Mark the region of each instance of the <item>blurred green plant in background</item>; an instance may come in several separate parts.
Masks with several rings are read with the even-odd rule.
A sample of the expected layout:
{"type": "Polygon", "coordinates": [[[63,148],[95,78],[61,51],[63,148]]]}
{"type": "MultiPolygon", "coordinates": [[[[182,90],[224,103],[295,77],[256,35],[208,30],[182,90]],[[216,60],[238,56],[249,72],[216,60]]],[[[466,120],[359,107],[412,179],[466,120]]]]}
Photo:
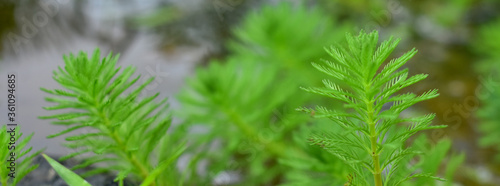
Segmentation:
{"type": "Polygon", "coordinates": [[[227,169],[239,170],[244,175],[249,177],[244,179],[245,183],[260,184],[270,182],[274,179],[278,179],[285,170],[282,166],[278,166],[277,159],[285,157],[296,152],[289,148],[295,146],[289,144],[290,132],[305,120],[287,111],[278,113],[287,106],[300,103],[301,97],[293,97],[296,87],[285,84],[276,84],[276,70],[272,69],[273,65],[244,62],[240,60],[232,60],[223,64],[211,63],[208,68],[198,70],[196,78],[188,81],[188,87],[180,93],[179,99],[183,104],[182,112],[189,123],[206,125],[209,130],[206,134],[196,134],[196,141],[203,150],[199,151],[209,158],[209,175],[208,182],[215,175],[227,169]],[[210,150],[210,143],[222,139],[218,148],[210,150]],[[229,166],[231,162],[238,162],[234,167],[229,166]]]}
{"type": "MultiPolygon", "coordinates": [[[[418,161],[414,162],[411,160],[406,160],[407,165],[411,165],[406,169],[399,170],[404,173],[401,175],[407,175],[414,171],[423,172],[433,175],[440,174],[440,168],[445,167],[442,174],[446,181],[444,185],[453,185],[455,178],[455,174],[464,161],[465,159],[465,153],[455,154],[451,148],[452,142],[449,138],[442,139],[435,144],[431,143],[428,136],[424,134],[417,137],[413,142],[412,147],[421,153],[416,156],[418,161]]],[[[413,185],[417,186],[424,185],[440,185],[435,180],[431,178],[420,177],[416,178],[414,182],[407,183],[407,185],[413,185]]]]}
{"type": "Polygon", "coordinates": [[[230,54],[224,62],[212,61],[207,68],[197,70],[195,77],[189,80],[186,87],[178,96],[183,106],[182,114],[188,123],[208,126],[208,133],[198,136],[199,148],[210,148],[206,142],[220,141],[220,146],[211,151],[203,150],[209,158],[209,176],[206,183],[223,171],[239,171],[244,177],[242,182],[250,184],[283,183],[286,178],[299,174],[288,175],[290,169],[283,165],[296,161],[311,162],[307,171],[315,169],[340,169],[333,174],[337,175],[337,183],[341,183],[342,171],[341,165],[330,157],[325,157],[323,152],[319,151],[311,156],[307,152],[315,147],[308,146],[296,133],[305,132],[301,126],[308,121],[308,117],[297,116],[293,109],[310,101],[310,97],[299,92],[298,85],[309,83],[319,83],[322,75],[312,71],[308,61],[324,56],[320,49],[333,43],[338,42],[348,27],[336,23],[317,7],[308,8],[303,4],[280,3],[274,6],[269,5],[260,10],[252,12],[244,19],[242,24],[234,30],[235,39],[228,42],[230,54]],[[325,165],[325,160],[333,162],[333,164],[325,165]],[[338,168],[330,166],[336,163],[338,168]]]}
{"type": "Polygon", "coordinates": [[[464,18],[465,14],[471,6],[474,0],[455,0],[439,1],[425,0],[423,1],[403,1],[403,3],[407,3],[417,14],[427,16],[439,25],[446,27],[453,27],[460,23],[464,18]]]}
{"type": "Polygon", "coordinates": [[[480,145],[484,147],[493,147],[497,151],[496,160],[497,164],[500,163],[500,119],[498,112],[500,109],[500,83],[500,59],[500,20],[496,20],[481,27],[478,34],[478,37],[475,43],[472,47],[480,56],[480,60],[476,65],[476,71],[482,75],[481,82],[484,85],[483,92],[488,91],[488,97],[482,99],[481,106],[477,114],[479,117],[481,122],[479,128],[483,135],[480,139],[480,145]]]}
{"type": "Polygon", "coordinates": [[[325,57],[325,54],[317,49],[325,47],[342,40],[344,33],[351,31],[352,27],[349,23],[342,23],[332,18],[322,9],[316,6],[308,7],[304,4],[295,4],[283,2],[275,6],[269,5],[248,14],[239,26],[236,26],[233,32],[235,39],[229,41],[227,47],[232,56],[236,56],[250,60],[256,63],[271,63],[279,66],[280,70],[295,77],[295,80],[301,82],[315,83],[320,81],[323,76],[318,74],[309,64],[309,62],[321,57],[325,57]]]}

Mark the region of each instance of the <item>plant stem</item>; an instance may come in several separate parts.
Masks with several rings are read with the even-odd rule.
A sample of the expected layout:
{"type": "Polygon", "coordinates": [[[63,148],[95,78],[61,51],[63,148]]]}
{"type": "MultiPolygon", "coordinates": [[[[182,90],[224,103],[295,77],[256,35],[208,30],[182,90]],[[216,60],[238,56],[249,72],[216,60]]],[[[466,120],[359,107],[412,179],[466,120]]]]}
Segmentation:
{"type": "Polygon", "coordinates": [[[374,164],[374,174],[373,172],[374,177],[374,181],[376,186],[382,186],[382,182],[380,165],[379,160],[379,154],[377,151],[377,137],[375,133],[375,124],[371,124],[370,127],[370,132],[371,136],[370,137],[371,145],[372,157],[374,164]]]}
{"type": "MultiPolygon", "coordinates": [[[[136,154],[129,154],[127,151],[127,147],[117,134],[116,131],[111,129],[111,123],[108,118],[107,118],[103,112],[100,112],[99,115],[104,122],[104,124],[111,132],[111,136],[113,140],[117,143],[120,149],[125,155],[128,161],[135,167],[140,171],[140,176],[144,179],[149,176],[149,172],[144,165],[139,162],[138,161],[135,155],[136,154]]],[[[152,185],[155,186],[155,182],[153,182],[152,185]]]]}
{"type": "MultiPolygon", "coordinates": [[[[242,132],[249,138],[253,140],[255,143],[263,145],[266,149],[267,150],[277,156],[283,158],[287,156],[289,154],[285,151],[288,149],[287,146],[279,141],[265,141],[260,138],[259,137],[257,131],[254,130],[248,123],[244,122],[240,115],[228,109],[221,107],[221,109],[230,119],[239,129],[242,132]]],[[[303,151],[300,150],[295,148],[291,148],[291,150],[294,150],[294,155],[299,155],[303,157],[309,157],[308,154],[303,151]]]]}
{"type": "MultiPolygon", "coordinates": [[[[377,135],[375,124],[376,126],[376,121],[374,121],[374,111],[373,107],[374,101],[369,98],[367,98],[371,100],[367,102],[366,103],[368,115],[368,120],[367,124],[369,125],[370,138],[371,146],[371,154],[373,162],[373,173],[375,186],[383,186],[382,182],[380,165],[379,158],[379,152],[377,152],[377,145],[378,133],[377,135]]],[[[371,85],[367,86],[365,86],[366,93],[370,91],[371,85]]]]}
{"type": "Polygon", "coordinates": [[[284,145],[276,143],[272,141],[268,142],[262,141],[258,136],[256,131],[244,122],[240,116],[232,111],[231,111],[224,109],[224,111],[235,124],[244,134],[255,142],[263,145],[267,148],[265,149],[268,150],[279,157],[284,157],[285,149],[284,145]]]}

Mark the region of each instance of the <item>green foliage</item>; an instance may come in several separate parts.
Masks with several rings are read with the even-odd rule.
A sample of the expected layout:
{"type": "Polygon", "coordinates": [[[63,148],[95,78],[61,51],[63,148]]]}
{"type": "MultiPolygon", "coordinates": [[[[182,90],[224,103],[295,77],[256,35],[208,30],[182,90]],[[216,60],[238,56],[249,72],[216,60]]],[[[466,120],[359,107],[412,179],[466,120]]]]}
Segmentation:
{"type": "Polygon", "coordinates": [[[20,133],[20,127],[8,127],[9,131],[12,131],[13,128],[15,132],[15,136],[12,136],[13,132],[7,132],[7,128],[5,125],[0,128],[0,137],[2,144],[10,144],[7,146],[3,146],[0,150],[0,159],[3,161],[0,161],[0,177],[1,185],[8,186],[15,186],[24,177],[39,166],[38,164],[32,164],[33,159],[44,150],[37,151],[28,156],[32,149],[32,147],[25,149],[26,146],[32,138],[33,134],[26,136],[22,141],[20,139],[24,133],[20,133]],[[13,176],[15,177],[13,178],[8,174],[12,173],[9,167],[11,162],[16,162],[15,169],[13,176]],[[12,143],[11,138],[15,138],[14,143],[12,143]],[[13,161],[9,161],[12,157],[16,159],[13,161]]]}
{"type": "MultiPolygon", "coordinates": [[[[301,93],[297,86],[318,82],[322,75],[314,71],[306,62],[324,55],[316,49],[340,40],[339,34],[345,32],[346,27],[338,25],[319,9],[314,7],[309,9],[303,4],[292,5],[288,3],[281,3],[274,6],[266,6],[261,10],[252,12],[234,32],[235,39],[230,41],[228,48],[231,54],[224,62],[212,61],[206,68],[197,70],[195,77],[188,80],[187,85],[179,94],[182,107],[181,112],[187,124],[205,127],[208,131],[193,138],[199,152],[192,162],[193,166],[202,160],[208,160],[208,174],[202,182],[204,184],[211,183],[215,177],[225,171],[235,171],[244,176],[240,182],[251,185],[283,183],[294,179],[296,175],[312,171],[317,171],[316,167],[330,168],[331,164],[325,164],[321,158],[325,156],[321,150],[311,154],[306,153],[312,148],[301,138],[307,131],[300,131],[301,125],[310,120],[305,116],[297,116],[293,109],[310,101],[310,96],[301,93]],[[300,170],[294,172],[291,167],[306,162],[315,162],[314,166],[304,167],[300,170]],[[209,143],[218,144],[215,150],[209,143]]],[[[201,177],[193,171],[192,177],[201,177]]],[[[343,169],[339,163],[335,170],[343,169]]],[[[339,162],[329,157],[327,159],[335,162],[339,162]]]]}
{"type": "Polygon", "coordinates": [[[290,167],[287,171],[287,181],[284,185],[296,186],[303,185],[341,185],[347,182],[350,176],[349,170],[342,161],[321,148],[320,146],[312,145],[306,139],[316,132],[321,131],[332,131],[341,130],[340,126],[332,126],[329,120],[325,119],[316,119],[318,120],[308,122],[308,125],[302,124],[293,134],[294,143],[297,147],[307,152],[310,157],[292,157],[284,159],[280,159],[281,163],[290,167]]]}
{"type": "Polygon", "coordinates": [[[437,6],[432,10],[431,14],[435,19],[438,23],[440,23],[445,26],[453,26],[458,24],[462,22],[465,17],[467,12],[471,6],[473,2],[472,0],[453,0],[451,1],[446,1],[439,3],[439,6],[437,6]]]}
{"type": "Polygon", "coordinates": [[[181,17],[181,13],[182,14],[178,8],[171,6],[166,6],[157,9],[150,13],[146,15],[141,15],[132,19],[131,21],[133,26],[139,27],[143,26],[144,27],[151,27],[153,28],[162,25],[168,24],[173,22],[177,20],[181,17]]]}
{"type": "Polygon", "coordinates": [[[171,116],[166,114],[168,107],[166,98],[156,104],[153,100],[159,96],[159,93],[139,100],[139,95],[154,78],[150,78],[136,88],[131,88],[141,77],[131,78],[136,68],[129,66],[121,71],[120,67],[115,67],[118,57],[111,54],[101,60],[99,49],[89,58],[86,53],[81,52],[76,56],[71,54],[64,57],[65,66],[54,72],[53,79],[65,88],[50,90],[43,88],[41,89],[54,97],[47,97],[46,101],[58,104],[44,109],[49,110],[67,110],[63,113],[50,116],[39,117],[43,119],[56,119],[52,124],[68,126],[67,129],[49,136],[51,138],[63,135],[73,131],[80,131],[85,128],[88,132],[66,137],[66,146],[77,151],[61,158],[62,160],[84,154],[90,155],[86,160],[72,168],[73,170],[83,168],[101,162],[108,163],[107,167],[101,167],[85,173],[84,177],[107,171],[119,171],[116,181],[121,181],[130,174],[132,180],[149,182],[153,185],[171,185],[179,181],[173,162],[182,152],[186,148],[184,144],[174,140],[166,133],[171,124],[171,116]]]}
{"type": "MultiPolygon", "coordinates": [[[[480,61],[476,65],[476,69],[482,76],[480,80],[482,85],[481,95],[487,95],[480,97],[481,101],[481,106],[478,111],[477,114],[481,122],[479,128],[482,133],[481,137],[479,141],[481,146],[486,147],[493,147],[500,153],[500,141],[498,137],[500,134],[500,125],[499,123],[500,119],[497,114],[500,107],[500,88],[499,83],[500,78],[499,74],[500,64],[500,43],[495,41],[500,40],[500,20],[495,21],[495,22],[485,25],[480,28],[477,40],[472,47],[474,48],[477,53],[481,55],[480,61]]],[[[496,156],[497,162],[500,162],[500,154],[496,156]]]]}
{"type": "Polygon", "coordinates": [[[313,83],[320,80],[324,77],[318,73],[309,65],[309,61],[324,56],[324,53],[317,49],[340,41],[345,32],[350,31],[350,27],[345,23],[341,24],[318,7],[313,6],[309,8],[303,3],[293,4],[289,2],[282,2],[274,6],[268,5],[257,11],[251,12],[233,32],[235,39],[228,42],[228,49],[234,55],[240,56],[258,63],[271,63],[280,66],[283,70],[292,74],[296,77],[295,81],[313,83]]]}
{"type": "Polygon", "coordinates": [[[42,154],[43,156],[49,163],[59,175],[68,185],[73,186],[91,186],[89,183],[75,173],[69,169],[65,167],[53,159],[48,156],[44,154],[42,154]]]}
{"type": "Polygon", "coordinates": [[[325,49],[335,61],[323,60],[322,64],[312,63],[318,70],[329,75],[338,81],[345,82],[346,86],[340,86],[329,80],[323,80],[325,88],[302,88],[306,91],[326,96],[345,103],[347,111],[337,110],[331,110],[318,105],[315,109],[303,108],[297,109],[313,114],[317,117],[330,119],[342,127],[342,130],[314,135],[310,138],[311,143],[320,146],[340,159],[352,170],[350,183],[364,185],[372,184],[379,185],[397,185],[407,180],[418,177],[436,178],[429,174],[423,173],[412,173],[403,177],[397,176],[398,171],[406,168],[402,160],[415,155],[419,152],[410,147],[404,147],[405,141],[419,131],[428,129],[441,128],[446,126],[430,126],[435,115],[431,114],[418,117],[398,118],[402,111],[419,102],[438,96],[437,90],[430,90],[418,96],[413,93],[409,93],[398,95],[393,95],[404,88],[426,78],[426,74],[419,74],[408,78],[408,69],[398,70],[416,53],[414,49],[391,61],[381,68],[386,59],[396,47],[399,41],[392,38],[383,42],[377,49],[378,35],[377,31],[367,34],[361,31],[358,36],[346,35],[348,46],[344,47],[333,47],[325,49]],[[406,127],[400,129],[396,128],[398,123],[408,123],[406,127]],[[368,181],[371,173],[374,182],[368,181]],[[388,109],[384,105],[391,105],[388,109]]]}
{"type": "MultiPolygon", "coordinates": [[[[415,163],[412,168],[406,170],[407,174],[409,174],[413,171],[418,171],[427,173],[431,175],[437,175],[440,167],[445,167],[444,173],[446,180],[446,185],[453,185],[453,177],[459,166],[461,165],[465,158],[465,154],[463,153],[457,155],[451,153],[451,140],[447,138],[443,139],[439,141],[435,144],[430,143],[426,135],[420,135],[413,143],[412,147],[416,150],[421,152],[418,156],[418,163],[415,163]]],[[[413,183],[416,185],[437,185],[435,180],[430,178],[421,177],[416,179],[413,183]]]]}
{"type": "MultiPolygon", "coordinates": [[[[455,173],[460,165],[461,165],[465,158],[465,154],[463,153],[457,155],[451,153],[451,140],[446,138],[439,141],[435,144],[431,143],[426,135],[419,135],[414,141],[412,145],[413,149],[419,152],[416,158],[412,158],[405,160],[408,168],[400,170],[397,174],[404,176],[416,171],[424,173],[431,175],[435,175],[439,174],[440,168],[444,167],[443,172],[446,179],[445,185],[452,185],[453,183],[455,173]]],[[[408,182],[403,185],[415,185],[417,186],[422,185],[442,185],[432,178],[426,177],[418,177],[413,180],[413,182],[408,182]]]]}
{"type": "Polygon", "coordinates": [[[500,20],[495,20],[497,21],[481,26],[478,32],[476,39],[470,49],[474,51],[479,55],[480,61],[476,66],[478,71],[482,73],[490,73],[490,71],[496,71],[496,69],[500,68],[500,53],[496,52],[500,50],[500,43],[494,41],[500,40],[500,33],[499,35],[500,27],[500,20]]]}
{"type": "Polygon", "coordinates": [[[413,2],[405,2],[417,12],[427,16],[432,19],[436,23],[437,23],[441,26],[452,27],[457,25],[463,23],[467,12],[473,3],[473,0],[455,0],[441,1],[423,0],[425,1],[413,2]]]}
{"type": "Polygon", "coordinates": [[[289,86],[285,83],[276,84],[277,76],[277,71],[272,65],[251,63],[238,60],[231,60],[224,64],[212,63],[205,69],[197,70],[196,77],[187,81],[188,87],[179,94],[179,99],[183,104],[182,112],[186,117],[186,122],[204,125],[210,130],[206,133],[196,135],[195,140],[203,150],[199,150],[211,161],[209,167],[210,171],[208,179],[212,179],[217,174],[226,169],[240,170],[249,176],[244,183],[265,183],[275,178],[284,171],[283,167],[277,165],[277,158],[286,156],[289,149],[287,143],[291,130],[304,121],[304,117],[296,117],[285,104],[300,103],[300,96],[294,100],[290,99],[296,88],[289,86]],[[221,147],[214,152],[209,151],[210,146],[206,143],[217,141],[221,140],[221,147]]]}
{"type": "Polygon", "coordinates": [[[373,18],[377,19],[374,14],[383,11],[385,11],[388,6],[388,1],[376,0],[371,1],[363,0],[320,0],[322,6],[327,6],[327,9],[336,14],[340,16],[346,16],[353,17],[350,19],[356,19],[365,18],[360,20],[357,20],[357,22],[365,22],[373,18]]]}
{"type": "MultiPolygon", "coordinates": [[[[500,135],[500,126],[499,122],[500,120],[498,116],[498,109],[500,109],[500,93],[499,95],[500,89],[497,84],[487,88],[493,89],[492,93],[488,96],[487,100],[481,100],[482,107],[478,110],[477,114],[480,119],[481,123],[479,126],[479,128],[482,134],[479,140],[479,144],[483,147],[493,147],[498,152],[500,152],[500,148],[498,136],[500,135]]],[[[497,162],[500,162],[500,153],[495,156],[497,162]]],[[[484,80],[485,85],[492,85],[491,82],[485,82],[489,80],[484,80]]]]}

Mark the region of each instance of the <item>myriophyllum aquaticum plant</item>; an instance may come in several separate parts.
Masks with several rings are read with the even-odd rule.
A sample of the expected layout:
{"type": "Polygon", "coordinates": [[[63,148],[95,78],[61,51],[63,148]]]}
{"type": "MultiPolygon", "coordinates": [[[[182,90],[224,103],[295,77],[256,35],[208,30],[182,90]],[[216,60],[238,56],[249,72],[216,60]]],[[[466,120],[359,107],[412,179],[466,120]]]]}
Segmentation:
{"type": "Polygon", "coordinates": [[[411,173],[407,175],[398,175],[398,169],[406,169],[404,161],[419,153],[410,147],[405,147],[405,141],[419,131],[428,129],[441,128],[446,126],[430,126],[435,114],[430,114],[418,117],[400,118],[401,112],[415,104],[438,96],[437,90],[431,90],[418,95],[413,93],[397,94],[400,90],[426,78],[427,74],[419,74],[409,77],[407,68],[399,69],[418,52],[414,49],[383,65],[400,40],[391,38],[381,43],[378,48],[378,32],[366,33],[362,30],[357,37],[347,34],[347,47],[333,47],[325,49],[333,57],[333,61],[324,60],[320,63],[312,63],[318,70],[332,77],[332,80],[324,79],[322,88],[302,88],[306,91],[330,97],[344,103],[345,110],[331,110],[318,105],[315,109],[305,108],[297,109],[307,112],[316,117],[330,118],[336,124],[341,126],[342,130],[313,135],[310,139],[311,143],[320,146],[345,162],[350,168],[352,172],[349,177],[349,184],[360,185],[397,185],[413,178],[422,177],[438,178],[426,173],[411,173]]]}
{"type": "Polygon", "coordinates": [[[25,148],[31,139],[34,133],[24,137],[24,140],[19,139],[24,135],[20,131],[20,126],[10,126],[6,127],[5,125],[0,128],[0,139],[3,144],[7,144],[0,149],[0,159],[3,161],[0,161],[0,185],[10,186],[14,186],[20,182],[26,175],[35,169],[40,165],[36,164],[32,164],[35,157],[43,151],[43,149],[29,155],[33,147],[25,148]]]}
{"type": "MultiPolygon", "coordinates": [[[[500,65],[500,53],[497,51],[500,50],[500,43],[496,42],[500,39],[500,20],[496,20],[493,22],[485,25],[481,27],[478,33],[478,37],[472,47],[478,55],[480,60],[475,65],[477,72],[481,74],[480,80],[484,87],[482,91],[485,96],[479,97],[481,102],[481,107],[477,110],[477,114],[480,120],[479,130],[482,132],[479,142],[480,145],[484,147],[493,147],[498,152],[500,152],[500,141],[498,137],[500,134],[500,119],[498,116],[498,111],[500,108],[500,87],[498,83],[500,79],[499,73],[500,65]]],[[[495,160],[496,163],[500,163],[500,153],[497,153],[495,160]]]]}
{"type": "Polygon", "coordinates": [[[100,167],[85,173],[83,177],[109,171],[118,171],[116,180],[122,184],[126,177],[146,185],[173,185],[180,181],[175,168],[175,161],[185,149],[185,145],[174,140],[166,133],[171,124],[171,116],[167,113],[168,105],[165,98],[159,102],[154,101],[160,93],[142,99],[138,98],[141,93],[154,78],[147,79],[144,83],[134,88],[131,87],[139,80],[140,76],[132,78],[135,68],[129,66],[121,71],[121,67],[115,67],[118,57],[111,54],[100,60],[100,53],[97,49],[89,59],[86,53],[81,52],[76,56],[71,54],[64,57],[65,65],[54,72],[53,78],[65,89],[41,89],[46,92],[53,95],[53,97],[47,97],[46,101],[58,104],[44,109],[49,110],[66,110],[62,113],[40,118],[47,119],[56,119],[52,124],[68,126],[67,129],[47,137],[52,138],[74,131],[88,130],[79,134],[66,137],[66,146],[77,151],[59,159],[63,160],[85,154],[90,156],[81,163],[72,168],[73,170],[87,167],[96,163],[108,163],[107,167],[100,167]]]}

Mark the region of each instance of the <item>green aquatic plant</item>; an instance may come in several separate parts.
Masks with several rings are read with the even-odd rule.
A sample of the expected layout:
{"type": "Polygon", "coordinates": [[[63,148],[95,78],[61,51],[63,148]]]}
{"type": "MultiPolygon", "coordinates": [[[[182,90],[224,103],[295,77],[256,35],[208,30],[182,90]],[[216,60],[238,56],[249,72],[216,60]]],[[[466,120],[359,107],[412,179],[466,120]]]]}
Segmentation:
{"type": "Polygon", "coordinates": [[[400,39],[391,39],[384,41],[377,49],[378,41],[378,32],[374,31],[367,34],[362,30],[357,37],[347,33],[347,47],[333,47],[325,49],[335,61],[323,60],[323,63],[312,63],[318,70],[329,75],[337,81],[346,83],[341,86],[327,79],[323,81],[325,87],[319,88],[302,88],[306,91],[326,96],[345,103],[346,110],[331,110],[318,105],[316,109],[300,108],[298,110],[307,112],[316,117],[329,118],[342,127],[342,130],[316,134],[309,139],[312,143],[323,148],[345,162],[352,172],[348,183],[364,185],[373,184],[378,186],[385,185],[397,185],[413,178],[422,177],[437,178],[429,174],[423,173],[413,173],[403,176],[397,176],[397,170],[406,168],[402,161],[406,158],[419,154],[414,148],[404,146],[405,141],[419,131],[446,127],[444,126],[430,126],[435,114],[430,114],[418,117],[400,118],[400,113],[418,102],[430,99],[438,96],[437,90],[431,90],[418,95],[411,93],[395,95],[400,90],[426,78],[426,73],[408,77],[408,69],[399,70],[417,51],[413,49],[383,66],[385,61],[396,47],[400,39]],[[407,123],[407,127],[397,128],[399,123],[407,123]],[[366,180],[372,176],[372,182],[366,180]]]}
{"type": "Polygon", "coordinates": [[[188,79],[186,87],[178,95],[182,107],[180,111],[187,125],[206,128],[207,132],[194,136],[193,140],[200,152],[193,161],[193,166],[203,160],[208,160],[208,173],[204,178],[195,172],[191,176],[206,179],[203,184],[212,183],[213,179],[227,171],[234,171],[244,176],[239,182],[253,185],[262,184],[279,184],[287,182],[293,177],[291,169],[285,162],[291,162],[291,158],[298,161],[319,162],[318,158],[322,152],[308,154],[309,146],[299,139],[298,134],[302,124],[307,123],[310,119],[306,116],[297,116],[293,109],[311,101],[312,96],[300,93],[299,85],[319,83],[323,75],[315,72],[313,68],[309,66],[307,61],[326,55],[317,49],[340,40],[347,27],[331,19],[318,7],[308,7],[302,3],[294,4],[283,2],[276,5],[268,5],[258,10],[252,11],[233,31],[234,38],[229,41],[227,46],[230,54],[224,61],[211,61],[207,67],[198,69],[193,78],[188,79]],[[213,143],[219,144],[218,150],[213,150],[213,143]]]}
{"type": "MultiPolygon", "coordinates": [[[[465,153],[455,154],[451,148],[452,141],[446,138],[439,140],[436,144],[432,143],[426,135],[420,134],[410,143],[406,143],[411,148],[418,153],[413,156],[408,156],[400,161],[401,167],[406,167],[395,172],[395,177],[404,177],[415,172],[420,172],[432,175],[439,175],[447,179],[443,184],[442,180],[437,181],[432,177],[417,177],[409,181],[403,183],[400,185],[413,186],[424,185],[428,186],[437,185],[453,185],[455,179],[456,171],[463,162],[465,158],[465,153]]],[[[349,174],[349,170],[346,170],[344,164],[339,162],[337,158],[321,148],[321,146],[308,144],[310,148],[306,148],[309,155],[314,155],[315,159],[284,159],[280,161],[292,168],[288,172],[286,185],[292,186],[299,185],[340,185],[342,180],[345,183],[352,183],[353,174],[349,174]],[[325,153],[316,152],[320,151],[325,153]]],[[[332,132],[344,130],[339,126],[331,126],[331,121],[326,118],[320,118],[313,126],[305,126],[299,130],[300,134],[295,137],[297,145],[301,145],[300,141],[309,138],[311,133],[325,133],[325,131],[332,132]]],[[[354,150],[359,153],[364,152],[354,150]]]]}
{"type": "Polygon", "coordinates": [[[299,128],[294,131],[293,139],[294,145],[298,148],[303,149],[310,157],[301,157],[293,156],[280,159],[280,163],[288,166],[286,177],[286,181],[283,185],[291,186],[310,185],[341,185],[345,183],[349,177],[350,172],[343,162],[320,147],[316,145],[311,145],[307,139],[316,131],[328,131],[341,130],[341,128],[337,126],[332,126],[329,120],[323,119],[316,119],[302,124],[299,128]]]}
{"type": "Polygon", "coordinates": [[[429,17],[435,23],[439,24],[439,26],[451,28],[455,27],[459,24],[464,24],[464,19],[467,15],[467,13],[471,8],[474,1],[472,0],[458,0],[440,1],[425,0],[418,3],[408,1],[406,2],[401,2],[408,5],[406,6],[410,8],[416,13],[423,14],[429,17]]]}
{"type": "Polygon", "coordinates": [[[297,96],[293,101],[290,97],[297,94],[296,88],[289,86],[285,83],[277,83],[278,68],[269,64],[260,64],[235,59],[222,64],[216,62],[210,63],[206,69],[198,69],[195,76],[187,81],[187,86],[180,93],[178,97],[182,104],[181,112],[186,123],[204,127],[209,131],[197,135],[192,138],[199,148],[202,157],[209,161],[209,176],[205,182],[211,182],[214,177],[224,171],[241,171],[247,176],[243,182],[250,184],[262,184],[279,180],[282,175],[286,171],[285,167],[278,164],[278,159],[293,153],[305,153],[291,149],[295,146],[290,143],[291,132],[307,118],[294,115],[291,109],[293,105],[299,106],[304,98],[297,96]],[[220,141],[220,148],[214,151],[209,143],[220,141]]]}
{"type": "MultiPolygon", "coordinates": [[[[479,140],[479,145],[483,147],[491,147],[500,153],[500,144],[499,146],[500,140],[497,138],[500,134],[500,126],[498,117],[497,113],[500,108],[500,89],[498,85],[495,85],[487,88],[490,88],[490,90],[483,90],[486,91],[491,91],[488,96],[487,100],[482,100],[481,102],[482,106],[478,109],[477,114],[480,120],[480,124],[478,127],[482,134],[479,140]]],[[[498,152],[494,158],[496,162],[500,164],[500,155],[498,152]]],[[[483,80],[484,84],[492,85],[491,82],[486,82],[489,80],[483,80]]],[[[494,79],[499,79],[498,77],[494,79]]]]}
{"type": "MultiPolygon", "coordinates": [[[[492,147],[500,152],[500,141],[498,137],[500,134],[500,126],[499,122],[500,120],[497,115],[498,111],[500,108],[500,87],[498,83],[500,79],[499,73],[500,65],[500,54],[496,51],[500,51],[500,43],[495,41],[500,40],[500,19],[493,22],[482,26],[479,30],[478,36],[475,41],[474,45],[472,45],[473,50],[480,56],[478,61],[475,65],[476,70],[481,76],[480,80],[483,86],[481,95],[487,95],[479,97],[481,101],[481,107],[478,108],[477,114],[480,120],[479,130],[482,132],[479,142],[482,147],[492,147]]],[[[500,162],[500,154],[498,154],[495,158],[497,162],[500,162]]]]}
{"type": "Polygon", "coordinates": [[[309,65],[309,61],[325,56],[325,55],[319,48],[341,41],[345,32],[350,31],[351,27],[348,23],[338,21],[332,17],[320,7],[316,6],[308,6],[304,3],[281,2],[276,5],[268,5],[258,10],[250,12],[244,19],[240,25],[236,26],[233,30],[234,39],[230,40],[227,45],[229,51],[232,55],[241,56],[256,63],[268,63],[277,65],[284,70],[281,72],[287,72],[295,77],[295,81],[301,82],[312,83],[319,82],[324,76],[318,73],[309,65]]]}
{"type": "Polygon", "coordinates": [[[174,163],[186,147],[183,143],[171,139],[171,136],[166,134],[171,124],[172,117],[167,112],[168,106],[166,98],[158,102],[153,101],[159,96],[159,93],[139,100],[139,95],[154,78],[150,78],[136,88],[131,88],[141,77],[131,78],[136,68],[129,66],[121,71],[121,67],[115,67],[119,55],[110,54],[101,60],[98,48],[91,57],[87,57],[87,53],[81,52],[76,56],[72,54],[64,57],[65,66],[58,68],[53,77],[64,89],[56,89],[52,90],[41,88],[44,92],[50,93],[53,97],[47,97],[46,101],[56,103],[58,105],[43,108],[47,110],[65,110],[65,112],[49,116],[39,117],[43,119],[56,119],[52,124],[68,126],[67,129],[47,137],[52,138],[76,131],[81,133],[67,137],[65,146],[77,151],[61,158],[60,161],[80,155],[90,155],[83,162],[73,167],[72,170],[84,168],[97,163],[107,163],[108,166],[96,168],[83,174],[83,177],[109,171],[118,171],[116,181],[122,182],[127,176],[132,180],[141,182],[146,185],[173,185],[180,181],[174,163]],[[88,129],[84,133],[82,129],[88,129]]]}
{"type": "Polygon", "coordinates": [[[435,179],[427,177],[419,177],[415,179],[411,183],[407,183],[404,185],[413,185],[417,186],[424,185],[453,185],[454,175],[465,159],[465,153],[456,154],[452,152],[451,145],[452,147],[452,143],[451,139],[446,138],[439,140],[436,144],[432,144],[428,139],[427,135],[420,135],[412,142],[412,148],[420,152],[415,159],[407,159],[408,168],[400,170],[399,173],[402,176],[410,174],[413,172],[418,171],[433,175],[437,175],[440,167],[444,168],[443,174],[446,179],[445,183],[436,184],[435,179]],[[411,161],[417,162],[413,164],[411,161]]]}
{"type": "Polygon", "coordinates": [[[36,169],[40,165],[36,164],[32,164],[34,158],[43,151],[43,149],[28,155],[31,151],[32,147],[25,149],[26,145],[28,144],[32,137],[33,133],[25,137],[21,141],[20,139],[24,134],[20,132],[20,128],[17,126],[10,126],[6,127],[5,125],[0,128],[0,137],[2,144],[7,144],[0,149],[0,159],[3,159],[0,162],[0,181],[1,185],[8,186],[14,186],[20,182],[27,174],[36,169]]]}
{"type": "Polygon", "coordinates": [[[136,27],[145,27],[152,28],[171,23],[178,20],[182,15],[182,13],[177,7],[171,6],[163,6],[165,7],[160,7],[155,10],[154,10],[146,15],[139,15],[136,17],[131,19],[132,25],[136,27]]]}

